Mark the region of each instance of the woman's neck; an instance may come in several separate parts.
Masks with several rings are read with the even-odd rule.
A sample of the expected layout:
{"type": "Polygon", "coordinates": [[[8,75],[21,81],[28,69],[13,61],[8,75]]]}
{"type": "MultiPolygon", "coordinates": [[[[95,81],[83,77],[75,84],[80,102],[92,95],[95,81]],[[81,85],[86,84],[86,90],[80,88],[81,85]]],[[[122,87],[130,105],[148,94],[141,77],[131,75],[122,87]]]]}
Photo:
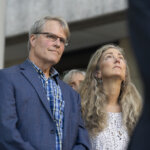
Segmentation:
{"type": "Polygon", "coordinates": [[[106,111],[109,112],[120,112],[121,110],[121,108],[119,104],[118,99],[120,94],[121,82],[120,80],[116,80],[112,79],[113,80],[107,79],[105,80],[103,80],[103,84],[104,90],[105,91],[107,96],[107,100],[106,111]]]}

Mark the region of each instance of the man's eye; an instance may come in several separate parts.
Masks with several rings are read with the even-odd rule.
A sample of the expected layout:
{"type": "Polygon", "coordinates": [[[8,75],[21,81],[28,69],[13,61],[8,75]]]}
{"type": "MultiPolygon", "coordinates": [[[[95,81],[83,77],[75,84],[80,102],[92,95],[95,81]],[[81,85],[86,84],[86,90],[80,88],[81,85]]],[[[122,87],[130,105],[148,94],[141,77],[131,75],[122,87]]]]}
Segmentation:
{"type": "Polygon", "coordinates": [[[65,44],[65,40],[62,38],[60,38],[60,43],[61,41],[64,45],[65,44]]]}
{"type": "Polygon", "coordinates": [[[54,39],[52,40],[57,40],[57,37],[53,35],[47,34],[47,38],[54,39]]]}

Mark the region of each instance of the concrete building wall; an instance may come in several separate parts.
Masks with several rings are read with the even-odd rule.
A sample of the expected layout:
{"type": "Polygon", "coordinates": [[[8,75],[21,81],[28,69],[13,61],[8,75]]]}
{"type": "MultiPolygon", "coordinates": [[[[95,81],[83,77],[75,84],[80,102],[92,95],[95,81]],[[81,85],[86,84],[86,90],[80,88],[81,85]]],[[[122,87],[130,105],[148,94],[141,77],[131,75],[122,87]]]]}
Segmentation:
{"type": "Polygon", "coordinates": [[[28,31],[32,23],[39,18],[46,15],[51,15],[64,17],[68,22],[73,22],[86,19],[91,18],[102,15],[119,11],[125,10],[127,7],[127,0],[41,0],[7,0],[6,19],[6,33],[7,37],[12,36],[19,34],[24,33],[28,31]]]}
{"type": "Polygon", "coordinates": [[[4,50],[5,44],[5,12],[6,8],[5,10],[6,6],[6,1],[2,0],[0,0],[0,69],[3,68],[4,64],[4,56],[5,48],[4,50]]]}

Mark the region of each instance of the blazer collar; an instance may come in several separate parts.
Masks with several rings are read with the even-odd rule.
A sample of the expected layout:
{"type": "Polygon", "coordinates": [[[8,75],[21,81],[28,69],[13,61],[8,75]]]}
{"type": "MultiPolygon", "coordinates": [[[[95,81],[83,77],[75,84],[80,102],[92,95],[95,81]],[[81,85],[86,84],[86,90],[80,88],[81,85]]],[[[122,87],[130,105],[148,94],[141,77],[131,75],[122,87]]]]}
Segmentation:
{"type": "Polygon", "coordinates": [[[21,63],[20,68],[21,72],[30,83],[32,84],[33,88],[35,88],[36,91],[39,96],[39,98],[43,104],[47,111],[53,119],[53,117],[52,112],[50,110],[49,103],[47,99],[46,93],[44,89],[41,81],[39,77],[37,72],[36,71],[33,67],[31,63],[27,60],[22,64],[21,63]]]}

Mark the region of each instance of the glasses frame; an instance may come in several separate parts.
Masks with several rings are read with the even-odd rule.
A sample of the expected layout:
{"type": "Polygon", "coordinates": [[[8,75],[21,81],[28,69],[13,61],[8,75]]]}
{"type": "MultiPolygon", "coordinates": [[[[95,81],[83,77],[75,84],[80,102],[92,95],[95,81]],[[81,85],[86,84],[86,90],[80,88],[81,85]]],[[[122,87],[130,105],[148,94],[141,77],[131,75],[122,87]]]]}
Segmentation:
{"type": "Polygon", "coordinates": [[[54,43],[59,37],[59,40],[63,43],[65,47],[68,46],[69,42],[68,44],[68,40],[66,40],[62,37],[60,37],[52,33],[48,32],[37,32],[32,34],[38,34],[49,35],[49,37],[51,37],[56,38],[52,40],[54,40],[54,43]]]}

